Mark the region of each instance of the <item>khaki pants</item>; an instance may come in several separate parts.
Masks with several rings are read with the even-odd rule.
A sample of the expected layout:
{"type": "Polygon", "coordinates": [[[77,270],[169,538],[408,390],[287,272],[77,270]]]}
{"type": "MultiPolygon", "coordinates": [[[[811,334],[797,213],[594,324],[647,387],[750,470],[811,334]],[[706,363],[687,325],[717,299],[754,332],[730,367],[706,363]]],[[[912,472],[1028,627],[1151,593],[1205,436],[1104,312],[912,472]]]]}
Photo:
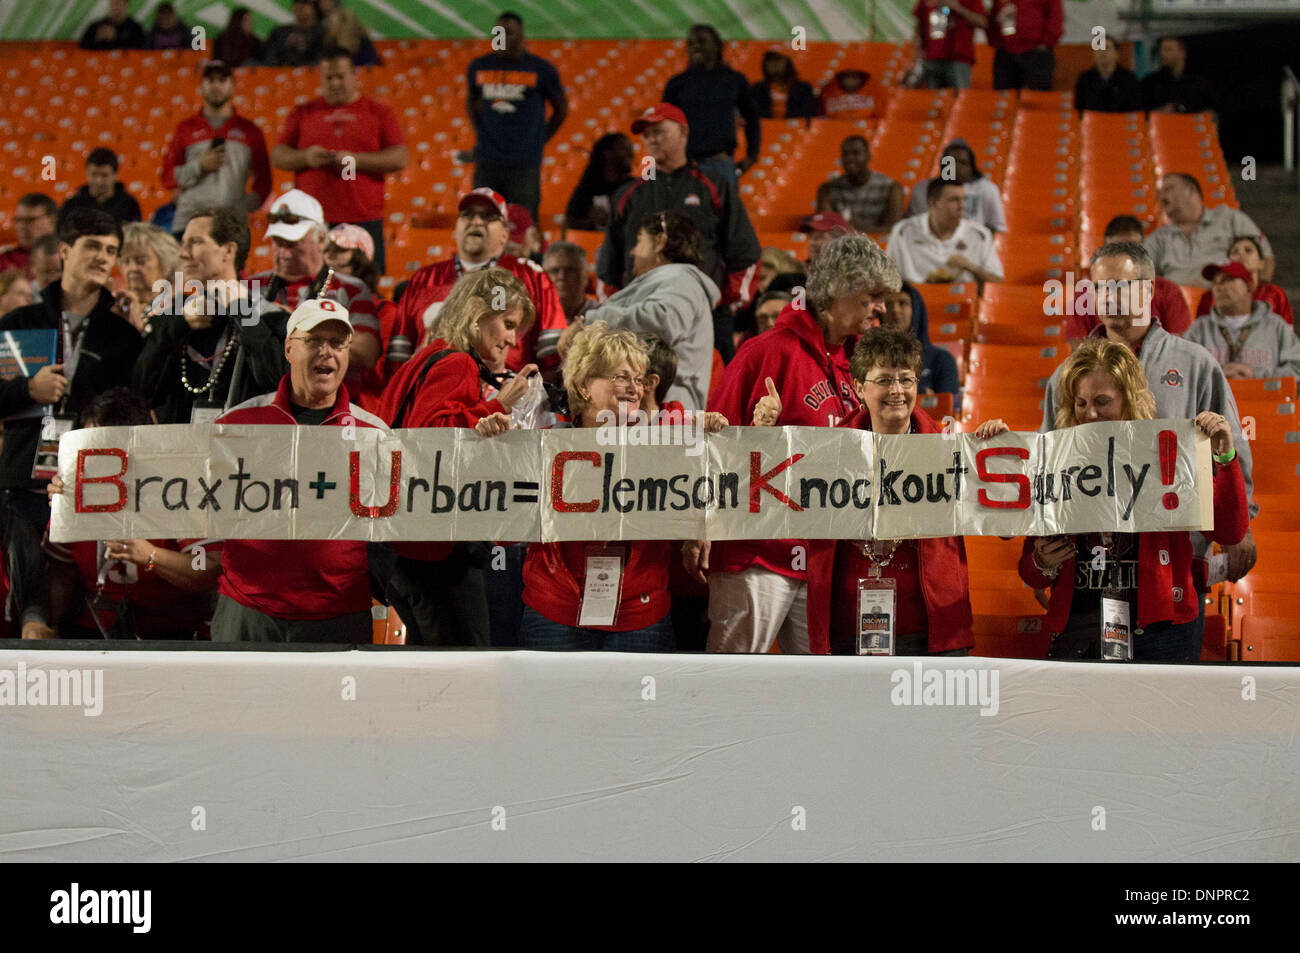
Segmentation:
{"type": "Polygon", "coordinates": [[[765,569],[751,567],[737,573],[716,573],[709,576],[709,611],[710,627],[707,650],[711,652],[727,652],[761,654],[770,651],[774,641],[778,641],[782,652],[788,654],[810,654],[807,614],[807,584],[765,569]]]}

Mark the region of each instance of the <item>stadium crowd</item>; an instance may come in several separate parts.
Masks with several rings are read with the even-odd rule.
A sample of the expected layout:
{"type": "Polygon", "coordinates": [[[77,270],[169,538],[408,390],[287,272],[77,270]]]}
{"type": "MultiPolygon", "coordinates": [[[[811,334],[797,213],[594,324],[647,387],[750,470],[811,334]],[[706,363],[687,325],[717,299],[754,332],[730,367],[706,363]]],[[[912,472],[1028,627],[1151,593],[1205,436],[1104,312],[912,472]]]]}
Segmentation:
{"type": "MultiPolygon", "coordinates": [[[[757,82],[726,66],[717,30],[697,24],[686,38],[687,67],[628,123],[654,173],[635,173],[633,140],[620,129],[600,136],[567,210],[570,226],[605,230],[595,262],[574,242],[542,243],[537,222],[543,150],[567,117],[565,87],[552,64],[528,52],[521,17],[505,12],[496,21],[505,42],[470,63],[468,108],[476,133],[474,188],[459,198],[450,257],[424,265],[384,299],[384,179],[410,161],[395,111],[361,92],[359,67],[379,60],[364,28],[344,5],[296,0],[293,22],[260,41],[241,7],[198,70],[199,110],[177,128],[158,168],[175,204],[151,225],[117,178],[118,156],[101,147],[86,155],[86,185],[61,208],[37,190],[16,202],[17,245],[0,256],[0,330],[51,332],[57,359],[33,374],[0,381],[0,492],[8,625],[23,637],[211,638],[218,641],[369,642],[372,598],[399,611],[410,644],[650,651],[871,652],[863,591],[887,582],[894,654],[966,654],[974,644],[963,539],[585,544],[288,542],[248,540],[114,540],[57,546],[46,538],[50,497],[69,490],[48,468],[47,429],[218,421],[266,426],[467,427],[488,440],[513,427],[593,427],[602,412],[641,409],[655,427],[684,415],[712,433],[729,426],[839,426],[895,435],[941,432],[917,401],[926,392],[962,397],[952,354],[931,344],[921,283],[1004,280],[994,238],[1008,229],[999,192],[964,139],[946,144],[940,174],[911,191],[871,167],[870,142],[854,134],[841,143],[841,173],[809,191],[808,262],[760,245],[737,184],[758,157],[761,118],[848,114],[871,107],[869,73],[846,69],[817,94],[782,53],[768,54],[757,82]],[[233,108],[237,65],[316,65],[322,94],[295,107],[268,148],[263,118],[233,108]],[[249,275],[250,216],[264,206],[274,267],[249,275]],[[614,559],[623,583],[615,601],[588,600],[594,571],[614,559]],[[271,196],[271,166],[294,173],[294,189],[271,196]],[[208,290],[195,298],[157,292],[192,279],[208,290]],[[745,129],[746,154],[737,161],[737,116],[745,129]]],[[[1159,186],[1166,225],[1145,236],[1137,219],[1116,217],[1091,260],[1093,279],[1136,283],[1126,309],[1104,298],[1066,328],[1075,348],[1046,385],[1042,430],[1113,420],[1190,417],[1213,442],[1215,527],[1209,534],[1093,534],[1025,540],[1020,576],[1044,595],[1054,658],[1101,658],[1104,605],[1114,596],[1133,607],[1135,659],[1195,660],[1200,654],[1209,543],[1224,547],[1233,579],[1250,570],[1251,457],[1227,380],[1300,374],[1300,345],[1268,240],[1240,210],[1207,207],[1195,177],[1170,173],[1159,186]],[[1193,318],[1174,283],[1207,288],[1193,318]],[[1173,397],[1152,380],[1172,372],[1187,384],[1173,397]],[[1100,547],[1111,555],[1103,571],[1078,555],[1100,547]]],[[[1060,0],[918,0],[915,10],[924,83],[969,87],[973,28],[989,29],[998,88],[1049,89],[1062,25],[1060,0]]],[[[1075,92],[1077,109],[1205,108],[1210,94],[1188,78],[1185,45],[1161,43],[1162,71],[1138,89],[1106,44],[1075,92]]],[[[86,49],[186,46],[187,27],[162,3],[148,32],[115,0],[81,40],[86,49]]],[[[991,419],[974,428],[982,440],[1009,429],[991,419]]]]}

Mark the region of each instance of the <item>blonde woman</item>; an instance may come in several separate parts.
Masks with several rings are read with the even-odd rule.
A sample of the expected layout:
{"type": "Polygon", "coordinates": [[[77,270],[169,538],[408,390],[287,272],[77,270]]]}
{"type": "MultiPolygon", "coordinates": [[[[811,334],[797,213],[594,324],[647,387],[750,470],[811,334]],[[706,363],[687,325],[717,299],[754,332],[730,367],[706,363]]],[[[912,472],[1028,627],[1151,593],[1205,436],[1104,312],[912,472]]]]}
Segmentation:
{"type": "MultiPolygon", "coordinates": [[[[119,309],[130,323],[143,334],[145,329],[145,319],[159,294],[155,287],[160,280],[175,284],[179,268],[180,245],[175,238],[159,227],[144,223],[137,222],[123,225],[123,242],[119,259],[126,286],[125,294],[118,296],[119,309]]],[[[172,291],[166,290],[165,297],[171,302],[172,291]]]]}
{"type": "MultiPolygon", "coordinates": [[[[1047,658],[1101,658],[1104,600],[1127,606],[1134,661],[1195,661],[1198,650],[1190,636],[1200,608],[1192,577],[1193,546],[1188,532],[1150,532],[1138,534],[1091,533],[1026,539],[1019,567],[1020,577],[1033,588],[1051,588],[1046,623],[1053,636],[1047,658]]],[[[1153,419],[1157,408],[1139,360],[1127,346],[1104,339],[1088,339],[1071,354],[1060,371],[1055,425],[1059,429],[1108,421],[1153,419]]],[[[1207,538],[1224,545],[1235,545],[1247,534],[1248,516],[1245,486],[1228,421],[1216,412],[1201,412],[1195,419],[1196,426],[1211,439],[1214,458],[1214,529],[1206,532],[1207,538]]]]}
{"type": "MultiPolygon", "coordinates": [[[[670,652],[676,644],[670,616],[669,565],[678,546],[667,540],[613,543],[573,542],[529,544],[523,571],[523,600],[525,607],[519,630],[520,645],[530,649],[670,652]],[[588,571],[613,572],[607,560],[616,560],[620,583],[617,602],[604,614],[583,613],[588,571]]],[[[631,331],[611,329],[605,322],[594,321],[575,336],[562,369],[574,427],[595,427],[614,419],[623,427],[638,410],[646,384],[648,356],[644,343],[631,331]]],[[[706,432],[717,432],[727,425],[719,414],[701,414],[700,421],[706,432]]],[[[505,422],[498,416],[481,422],[480,433],[500,432],[505,422]]]]}
{"type": "Polygon", "coordinates": [[[374,66],[382,64],[382,60],[372,42],[366,28],[354,11],[344,7],[337,7],[325,16],[325,48],[338,47],[345,50],[352,55],[354,66],[374,66]]]}

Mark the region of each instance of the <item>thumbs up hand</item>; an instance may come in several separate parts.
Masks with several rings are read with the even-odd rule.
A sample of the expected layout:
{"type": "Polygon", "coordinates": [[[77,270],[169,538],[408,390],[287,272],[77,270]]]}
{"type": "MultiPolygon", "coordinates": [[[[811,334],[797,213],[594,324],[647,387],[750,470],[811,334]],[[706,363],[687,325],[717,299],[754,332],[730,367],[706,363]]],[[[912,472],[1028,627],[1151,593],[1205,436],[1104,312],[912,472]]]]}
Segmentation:
{"type": "Polygon", "coordinates": [[[765,380],[767,394],[759,399],[755,405],[753,413],[753,426],[776,426],[782,409],[782,402],[772,378],[768,377],[765,380]]]}

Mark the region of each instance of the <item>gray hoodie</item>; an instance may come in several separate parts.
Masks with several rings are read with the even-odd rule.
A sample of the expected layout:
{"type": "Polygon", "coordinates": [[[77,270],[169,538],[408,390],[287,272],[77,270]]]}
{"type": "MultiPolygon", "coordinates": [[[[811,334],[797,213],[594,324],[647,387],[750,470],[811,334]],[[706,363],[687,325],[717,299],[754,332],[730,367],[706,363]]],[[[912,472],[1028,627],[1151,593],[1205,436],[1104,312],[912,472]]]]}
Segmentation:
{"type": "Polygon", "coordinates": [[[1217,307],[1195,320],[1183,337],[1204,347],[1223,365],[1230,363],[1229,347],[1224,332],[1235,342],[1241,336],[1242,340],[1236,362],[1250,367],[1256,378],[1300,375],[1300,339],[1295,332],[1281,317],[1274,313],[1268,303],[1256,300],[1245,324],[1237,332],[1228,327],[1217,307]]]}
{"type": "MultiPolygon", "coordinates": [[[[1230,423],[1246,486],[1248,500],[1253,498],[1252,463],[1251,448],[1241,429],[1240,414],[1221,366],[1203,346],[1168,333],[1160,325],[1158,319],[1152,319],[1152,325],[1141,344],[1137,355],[1146,374],[1148,385],[1155,399],[1157,418],[1194,418],[1199,412],[1210,411],[1223,415],[1230,423]]],[[[1044,397],[1044,414],[1040,432],[1055,430],[1056,391],[1062,367],[1058,367],[1049,380],[1044,397]]],[[[1098,326],[1088,337],[1100,337],[1105,335],[1105,326],[1098,326]]],[[[1250,510],[1252,519],[1259,509],[1251,501],[1250,510]]]]}
{"type": "Polygon", "coordinates": [[[677,354],[678,362],[677,378],[666,394],[666,400],[680,401],[688,410],[703,410],[706,406],[712,367],[714,340],[712,310],[721,297],[718,287],[704,272],[692,265],[673,263],[659,266],[636,278],[602,304],[588,310],[585,315],[586,322],[605,321],[612,327],[657,335],[677,354]]]}

